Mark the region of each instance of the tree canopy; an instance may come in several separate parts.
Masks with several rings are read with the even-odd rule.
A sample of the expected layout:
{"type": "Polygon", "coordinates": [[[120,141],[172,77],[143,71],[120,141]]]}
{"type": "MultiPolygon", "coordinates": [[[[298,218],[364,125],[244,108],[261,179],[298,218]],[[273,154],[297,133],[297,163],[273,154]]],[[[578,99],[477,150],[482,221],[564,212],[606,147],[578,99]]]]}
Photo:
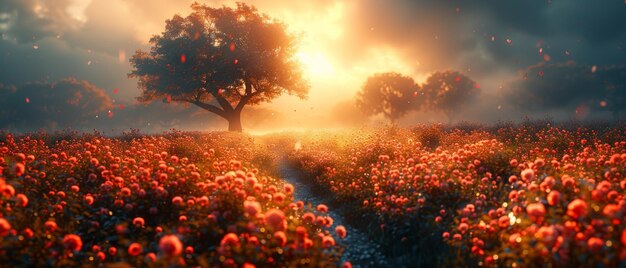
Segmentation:
{"type": "Polygon", "coordinates": [[[368,78],[362,88],[357,94],[357,106],[365,113],[369,115],[383,114],[383,116],[389,119],[393,122],[403,116],[417,105],[414,101],[414,97],[420,89],[419,85],[410,77],[393,72],[374,74],[368,78]]]}
{"type": "Polygon", "coordinates": [[[478,84],[470,78],[459,72],[453,71],[445,71],[441,72],[435,72],[428,77],[422,88],[427,100],[425,104],[424,108],[430,110],[439,110],[446,114],[446,115],[451,122],[457,114],[460,108],[468,102],[471,102],[480,92],[480,88],[478,84]]]}
{"type": "Polygon", "coordinates": [[[160,99],[166,102],[183,102],[196,105],[229,121],[229,131],[241,131],[241,112],[246,105],[253,105],[269,101],[285,93],[295,95],[303,98],[307,96],[309,86],[302,76],[301,66],[294,56],[296,48],[296,37],[287,32],[285,25],[258,12],[256,8],[239,2],[236,8],[224,7],[214,8],[196,3],[192,5],[192,13],[186,17],[176,15],[171,19],[166,21],[165,31],[151,38],[150,42],[152,46],[149,52],[138,50],[131,59],[133,69],[129,76],[138,78],[138,85],[142,91],[138,99],[143,102],[149,102],[160,99]]]}

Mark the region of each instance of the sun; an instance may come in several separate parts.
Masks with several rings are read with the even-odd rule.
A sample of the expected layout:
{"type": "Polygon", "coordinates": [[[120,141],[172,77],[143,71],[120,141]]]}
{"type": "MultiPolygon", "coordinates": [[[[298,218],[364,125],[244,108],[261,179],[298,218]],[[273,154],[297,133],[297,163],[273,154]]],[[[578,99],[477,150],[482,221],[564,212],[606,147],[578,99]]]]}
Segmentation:
{"type": "Polygon", "coordinates": [[[320,52],[307,52],[301,51],[295,54],[297,60],[301,63],[307,75],[318,78],[327,77],[333,74],[334,72],[333,64],[331,62],[325,55],[320,52]]]}

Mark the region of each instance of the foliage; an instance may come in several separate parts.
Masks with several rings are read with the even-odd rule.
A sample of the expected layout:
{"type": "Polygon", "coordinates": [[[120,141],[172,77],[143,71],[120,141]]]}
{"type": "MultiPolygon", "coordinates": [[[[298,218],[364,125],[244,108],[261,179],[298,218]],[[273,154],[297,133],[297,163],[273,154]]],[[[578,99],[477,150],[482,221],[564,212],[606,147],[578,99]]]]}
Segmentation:
{"type": "Polygon", "coordinates": [[[177,15],[166,21],[165,31],[149,40],[153,48],[148,52],[138,50],[131,60],[133,69],[129,76],[138,78],[142,92],[139,100],[145,102],[162,99],[166,102],[177,101],[196,105],[228,120],[230,124],[229,130],[241,131],[240,114],[245,106],[267,102],[285,93],[296,95],[303,98],[307,94],[308,86],[303,80],[300,66],[294,57],[296,47],[295,38],[287,32],[284,25],[257,11],[254,7],[239,2],[236,8],[223,7],[215,8],[198,4],[192,5],[193,12],[186,17],[177,15]]]}

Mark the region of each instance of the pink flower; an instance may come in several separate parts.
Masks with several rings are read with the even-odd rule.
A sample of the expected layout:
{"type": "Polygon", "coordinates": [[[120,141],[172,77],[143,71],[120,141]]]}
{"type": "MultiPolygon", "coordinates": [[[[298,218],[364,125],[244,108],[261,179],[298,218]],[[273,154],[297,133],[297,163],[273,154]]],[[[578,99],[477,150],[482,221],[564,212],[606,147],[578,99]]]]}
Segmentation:
{"type": "Polygon", "coordinates": [[[179,238],[177,236],[173,235],[166,235],[161,238],[159,242],[159,247],[162,252],[168,257],[180,255],[182,252],[183,245],[179,238]]]}

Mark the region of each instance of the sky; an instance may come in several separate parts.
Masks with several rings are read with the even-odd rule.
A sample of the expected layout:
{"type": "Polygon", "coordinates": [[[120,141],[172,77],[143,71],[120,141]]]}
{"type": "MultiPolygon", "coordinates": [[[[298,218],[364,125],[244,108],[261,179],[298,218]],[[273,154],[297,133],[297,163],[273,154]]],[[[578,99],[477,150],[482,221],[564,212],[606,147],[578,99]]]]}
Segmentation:
{"type": "MultiPolygon", "coordinates": [[[[408,0],[387,1],[377,0],[326,0],[304,1],[282,0],[254,0],[245,2],[254,5],[262,12],[285,23],[291,33],[299,35],[299,48],[296,56],[302,63],[311,88],[307,99],[285,96],[267,104],[244,109],[244,128],[259,131],[273,128],[334,127],[339,125],[377,122],[359,115],[354,108],[354,97],[369,75],[382,72],[398,72],[422,82],[433,72],[447,70],[460,71],[479,83],[482,92],[478,101],[466,108],[464,121],[493,122],[500,120],[518,120],[526,116],[583,119],[608,116],[615,99],[624,97],[626,54],[626,0],[538,0],[430,1],[408,0]],[[613,87],[614,96],[604,92],[606,87],[613,87]]],[[[132,128],[149,131],[160,131],[172,128],[204,130],[225,129],[226,122],[196,107],[155,102],[149,105],[138,104],[135,98],[140,94],[136,80],[126,77],[132,69],[128,60],[137,49],[148,50],[150,37],[163,31],[166,20],[177,14],[188,15],[193,1],[175,0],[0,0],[0,96],[6,96],[0,108],[0,128],[14,130],[58,129],[63,127],[94,128],[112,132],[132,128]],[[77,116],[72,108],[86,111],[77,116]]],[[[430,122],[443,118],[439,113],[420,113],[407,116],[400,123],[430,122]]],[[[197,1],[212,6],[234,6],[234,1],[197,1]]]]}

